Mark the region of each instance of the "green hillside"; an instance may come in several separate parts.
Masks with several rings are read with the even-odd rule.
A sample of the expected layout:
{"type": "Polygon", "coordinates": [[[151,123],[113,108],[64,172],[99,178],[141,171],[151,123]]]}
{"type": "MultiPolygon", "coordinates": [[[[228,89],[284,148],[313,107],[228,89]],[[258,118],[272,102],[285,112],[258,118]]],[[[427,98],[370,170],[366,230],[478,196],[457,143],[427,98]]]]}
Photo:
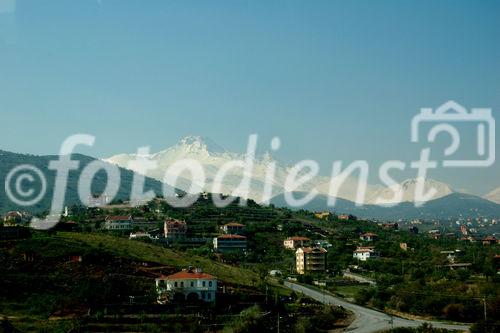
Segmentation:
{"type": "MultiPolygon", "coordinates": [[[[7,196],[4,185],[0,187],[0,215],[11,210],[27,210],[33,213],[39,213],[48,211],[51,205],[56,174],[54,171],[48,169],[49,162],[58,159],[58,156],[41,156],[13,153],[4,151],[0,151],[0,179],[3,183],[11,170],[16,167],[22,165],[31,165],[41,170],[47,181],[47,191],[40,201],[36,205],[27,207],[21,207],[12,202],[7,196]]],[[[78,181],[83,169],[90,163],[96,159],[88,156],[77,154],[73,154],[72,159],[80,162],[79,170],[69,172],[68,182],[66,189],[66,205],[81,204],[85,204],[80,201],[78,194],[78,181]]],[[[130,196],[134,172],[120,167],[120,172],[121,180],[118,192],[115,198],[117,200],[128,200],[130,196]]],[[[102,193],[106,186],[107,176],[105,172],[101,170],[96,175],[92,183],[92,192],[97,194],[102,193]]],[[[151,178],[146,178],[145,185],[145,190],[152,190],[157,194],[162,194],[162,183],[151,178]]],[[[33,187],[35,197],[40,190],[41,186],[41,182],[37,180],[28,185],[33,187]]]]}

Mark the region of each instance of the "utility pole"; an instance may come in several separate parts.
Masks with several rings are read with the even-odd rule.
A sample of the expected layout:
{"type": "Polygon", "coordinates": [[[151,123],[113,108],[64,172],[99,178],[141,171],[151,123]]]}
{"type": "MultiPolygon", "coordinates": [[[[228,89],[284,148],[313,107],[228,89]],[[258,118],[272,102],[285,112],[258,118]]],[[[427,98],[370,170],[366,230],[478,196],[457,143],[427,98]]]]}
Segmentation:
{"type": "Polygon", "coordinates": [[[279,333],[280,331],[280,316],[278,311],[277,324],[277,332],[279,333]]]}
{"type": "Polygon", "coordinates": [[[487,321],[487,313],[486,298],[487,297],[483,296],[483,302],[484,316],[484,320],[486,324],[487,321]]]}

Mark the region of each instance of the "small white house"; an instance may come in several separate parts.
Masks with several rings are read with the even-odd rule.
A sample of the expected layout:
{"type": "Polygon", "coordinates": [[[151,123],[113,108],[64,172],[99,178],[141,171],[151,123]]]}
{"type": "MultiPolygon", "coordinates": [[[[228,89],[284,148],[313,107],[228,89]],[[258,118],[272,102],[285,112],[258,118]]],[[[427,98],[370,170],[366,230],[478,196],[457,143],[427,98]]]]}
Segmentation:
{"type": "Polygon", "coordinates": [[[379,252],[375,251],[373,247],[358,247],[353,253],[353,258],[357,259],[361,261],[366,261],[371,258],[376,258],[380,256],[379,252]]]}

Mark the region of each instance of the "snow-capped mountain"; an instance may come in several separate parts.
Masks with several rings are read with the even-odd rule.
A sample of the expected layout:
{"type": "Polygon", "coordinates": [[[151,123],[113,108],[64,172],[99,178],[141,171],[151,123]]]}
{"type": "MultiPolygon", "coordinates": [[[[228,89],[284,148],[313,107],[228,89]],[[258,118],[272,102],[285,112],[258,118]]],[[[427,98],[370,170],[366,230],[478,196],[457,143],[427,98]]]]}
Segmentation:
{"type": "MultiPolygon", "coordinates": [[[[185,159],[192,159],[200,163],[204,171],[204,179],[193,178],[188,172],[183,173],[176,183],[177,188],[187,191],[192,181],[197,185],[191,192],[208,191],[229,194],[238,187],[243,178],[243,168],[235,167],[227,170],[220,189],[214,189],[214,181],[220,168],[230,162],[244,162],[247,155],[229,152],[208,139],[197,136],[189,136],[184,138],[175,145],[157,153],[143,156],[146,161],[151,161],[157,164],[157,169],[147,171],[147,176],[163,181],[168,168],[176,162],[185,159]],[[201,186],[204,180],[205,185],[201,186]]],[[[267,169],[270,163],[277,163],[269,153],[255,157],[251,178],[250,189],[247,197],[258,201],[262,200],[267,169]]],[[[137,159],[137,154],[121,154],[110,157],[106,161],[144,174],[143,169],[140,164],[131,165],[128,163],[137,159]]],[[[272,190],[270,197],[282,192],[279,184],[283,183],[288,172],[288,168],[277,165],[272,190]]]]}
{"type": "MultiPolygon", "coordinates": [[[[135,154],[121,154],[110,157],[106,161],[145,175],[164,182],[167,170],[176,162],[183,159],[189,159],[196,160],[203,168],[205,177],[194,177],[186,171],[178,178],[176,187],[187,191],[192,181],[196,186],[190,192],[198,192],[203,191],[230,194],[238,187],[243,178],[244,173],[243,168],[237,166],[227,169],[220,188],[214,188],[214,181],[222,167],[228,163],[241,163],[245,161],[246,155],[227,151],[208,139],[197,136],[190,136],[183,139],[175,145],[157,153],[140,156],[146,164],[154,161],[158,167],[152,170],[146,168],[140,163],[134,162],[139,156],[135,154]]],[[[259,202],[263,202],[279,194],[290,191],[285,186],[286,178],[293,169],[277,162],[268,152],[263,155],[255,157],[252,171],[250,175],[250,189],[247,195],[241,195],[259,202]],[[266,177],[273,162],[275,168],[271,193],[265,193],[266,177]]],[[[389,203],[397,187],[388,188],[378,185],[367,185],[364,204],[377,204],[380,198],[389,203]]],[[[314,189],[321,194],[329,195],[330,187],[330,177],[318,176],[293,191],[309,192],[314,189]]],[[[358,180],[350,176],[340,188],[336,197],[352,201],[356,200],[358,180]]],[[[424,189],[436,188],[436,193],[430,200],[445,196],[453,192],[448,185],[426,178],[424,189]]],[[[414,192],[417,180],[409,179],[400,184],[403,202],[415,202],[414,192]]]]}
{"type": "Polygon", "coordinates": [[[498,187],[484,196],[485,199],[489,200],[498,204],[500,204],[500,187],[498,187]]]}
{"type": "MultiPolygon", "coordinates": [[[[388,204],[400,202],[413,202],[420,201],[415,195],[419,179],[408,179],[397,185],[385,188],[381,187],[377,191],[373,192],[367,200],[369,204],[381,204],[386,203],[388,204]],[[400,200],[395,200],[395,193],[399,193],[400,200]]],[[[433,195],[423,201],[434,200],[448,195],[455,192],[447,184],[431,179],[422,179],[419,181],[423,181],[423,194],[427,193],[430,191],[435,191],[433,195]]]]}

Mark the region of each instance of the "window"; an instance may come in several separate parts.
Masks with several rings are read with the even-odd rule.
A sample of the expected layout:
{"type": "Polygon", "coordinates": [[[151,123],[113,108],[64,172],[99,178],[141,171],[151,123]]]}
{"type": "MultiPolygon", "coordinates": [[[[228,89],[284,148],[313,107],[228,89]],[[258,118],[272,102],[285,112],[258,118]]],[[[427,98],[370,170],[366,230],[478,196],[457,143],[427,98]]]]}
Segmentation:
{"type": "Polygon", "coordinates": [[[209,281],[209,287],[212,287],[212,281],[209,281]]]}
{"type": "Polygon", "coordinates": [[[207,286],[206,285],[206,281],[203,281],[202,284],[203,287],[207,286]]]}
{"type": "Polygon", "coordinates": [[[181,287],[184,287],[184,282],[182,280],[181,284],[181,287]]]}
{"type": "Polygon", "coordinates": [[[194,283],[192,280],[190,283],[191,288],[192,287],[194,287],[194,283]]]}
{"type": "Polygon", "coordinates": [[[178,285],[177,281],[176,283],[175,281],[174,286],[177,287],[178,285]]]}

